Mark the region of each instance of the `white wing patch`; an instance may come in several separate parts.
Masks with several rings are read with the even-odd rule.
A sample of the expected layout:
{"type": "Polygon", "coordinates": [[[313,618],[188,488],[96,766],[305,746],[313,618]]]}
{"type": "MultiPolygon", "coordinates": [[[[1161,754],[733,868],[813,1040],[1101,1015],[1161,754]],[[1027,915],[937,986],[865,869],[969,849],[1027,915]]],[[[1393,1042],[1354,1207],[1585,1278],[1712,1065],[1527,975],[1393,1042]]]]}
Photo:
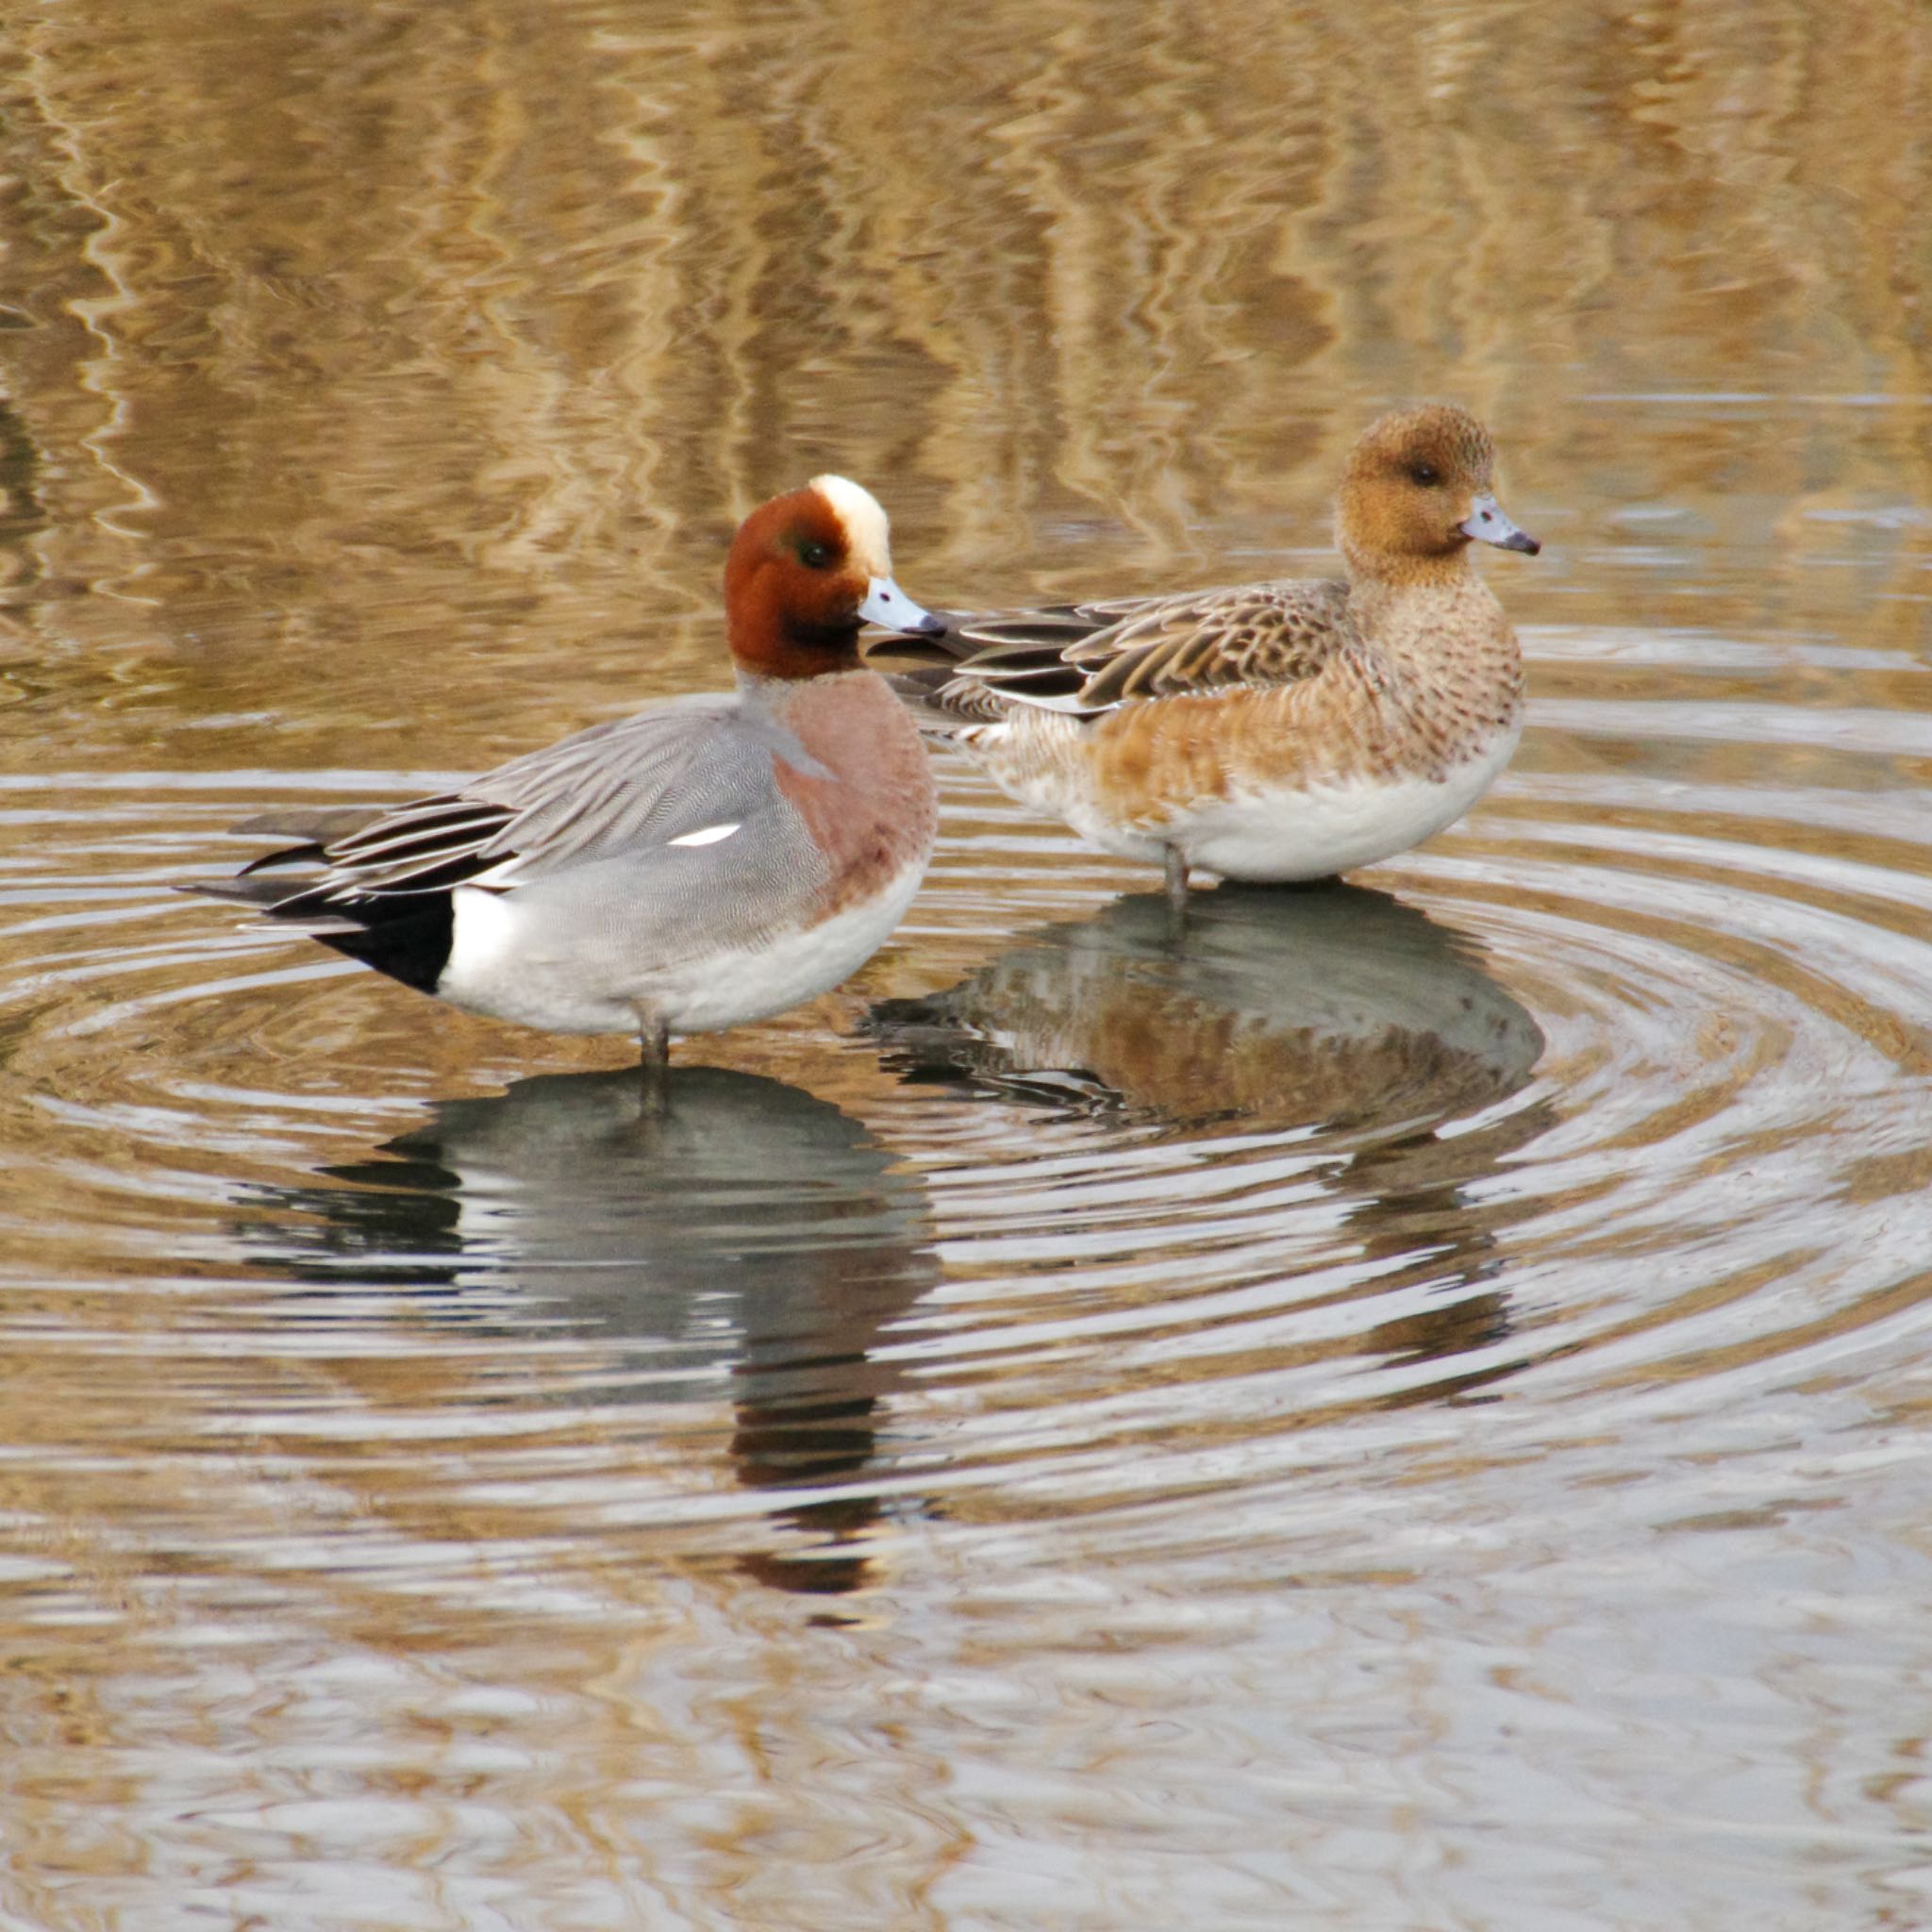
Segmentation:
{"type": "Polygon", "coordinates": [[[712,825],[673,838],[667,841],[670,846],[701,847],[719,842],[738,832],[741,827],[741,821],[712,825]]]}

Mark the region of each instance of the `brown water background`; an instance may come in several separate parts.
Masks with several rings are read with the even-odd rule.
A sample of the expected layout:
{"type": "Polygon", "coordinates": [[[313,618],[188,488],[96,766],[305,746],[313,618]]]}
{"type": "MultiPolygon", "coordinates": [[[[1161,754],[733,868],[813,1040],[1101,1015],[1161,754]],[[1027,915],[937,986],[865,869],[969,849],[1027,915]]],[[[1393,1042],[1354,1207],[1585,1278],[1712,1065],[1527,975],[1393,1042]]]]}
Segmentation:
{"type": "Polygon", "coordinates": [[[1932,16],[1918,0],[983,5],[64,0],[0,21],[0,1928],[1919,1928],[1932,1922],[1932,1539],[1927,1530],[1932,1274],[1932,16]],[[1504,502],[1545,553],[1484,559],[1530,656],[1531,725],[1512,772],[1463,827],[1331,894],[1215,893],[1177,954],[1141,869],[1098,858],[948,762],[941,857],[895,944],[844,990],[772,1024],[686,1046],[669,1119],[640,1119],[621,1043],[555,1041],[467,1019],[170,890],[234,860],[225,825],[269,804],[395,796],[723,675],[716,581],[736,517],[824,467],[858,476],[888,503],[901,583],[928,603],[990,603],[1331,570],[1327,497],[1348,441],[1386,404],[1440,394],[1475,407],[1499,440],[1504,502]]]}

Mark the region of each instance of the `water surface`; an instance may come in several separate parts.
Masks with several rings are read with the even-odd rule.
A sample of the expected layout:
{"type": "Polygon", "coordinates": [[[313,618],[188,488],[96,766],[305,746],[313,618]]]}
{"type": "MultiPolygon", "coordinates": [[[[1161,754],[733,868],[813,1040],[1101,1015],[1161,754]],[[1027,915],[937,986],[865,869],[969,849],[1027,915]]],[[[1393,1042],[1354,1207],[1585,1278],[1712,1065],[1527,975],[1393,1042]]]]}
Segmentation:
{"type": "Polygon", "coordinates": [[[1910,2],[1621,7],[993,4],[916,35],[892,8],[467,1],[432,8],[75,1],[0,28],[0,1921],[25,1928],[935,1927],[1909,1928],[1932,1914],[1924,1704],[1932,1059],[1932,34],[1910,2]],[[720,682],[716,585],[733,521],[763,495],[836,466],[886,499],[908,591],[944,605],[1328,571],[1332,479],[1367,418],[1414,395],[1456,396],[1493,425],[1506,503],[1545,552],[1483,559],[1530,657],[1531,724],[1513,770],[1461,827],[1341,889],[1209,893],[1176,940],[1148,870],[1092,855],[946,760],[941,854],[897,941],[844,989],[771,1024],[682,1047],[665,1111],[642,1106],[620,1042],[553,1040],[465,1018],[172,889],[239,857],[224,827],[258,809],[405,796],[657,695],[720,682]]]}

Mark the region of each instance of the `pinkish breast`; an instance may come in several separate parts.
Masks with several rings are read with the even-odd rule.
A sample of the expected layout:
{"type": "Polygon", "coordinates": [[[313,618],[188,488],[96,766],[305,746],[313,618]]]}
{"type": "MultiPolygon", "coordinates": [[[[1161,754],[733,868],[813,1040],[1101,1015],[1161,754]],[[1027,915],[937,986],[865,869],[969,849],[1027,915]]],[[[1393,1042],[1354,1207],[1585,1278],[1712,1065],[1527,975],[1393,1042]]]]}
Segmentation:
{"type": "Polygon", "coordinates": [[[783,707],[779,716],[829,775],[809,775],[774,757],[774,778],[826,861],[831,875],[820,907],[827,914],[873,897],[911,866],[924,867],[931,853],[937,830],[937,793],[926,751],[907,709],[875,673],[854,672],[802,682],[783,707]]]}

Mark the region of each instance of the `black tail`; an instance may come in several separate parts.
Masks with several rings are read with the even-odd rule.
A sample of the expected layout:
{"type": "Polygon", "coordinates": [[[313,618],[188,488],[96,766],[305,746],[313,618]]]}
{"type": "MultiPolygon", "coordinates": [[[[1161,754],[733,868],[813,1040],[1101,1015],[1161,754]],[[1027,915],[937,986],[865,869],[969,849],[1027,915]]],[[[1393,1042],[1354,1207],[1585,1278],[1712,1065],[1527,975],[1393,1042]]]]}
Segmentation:
{"type": "Polygon", "coordinates": [[[360,906],[341,908],[343,916],[360,921],[357,925],[311,933],[323,943],[419,991],[434,995],[453,944],[453,895],[442,892],[363,902],[360,906]]]}
{"type": "Polygon", "coordinates": [[[271,920],[287,923],[323,943],[415,989],[434,994],[453,942],[453,903],[449,890],[341,896],[316,890],[315,869],[327,867],[326,842],[372,821],[378,813],[363,807],[305,813],[267,814],[234,827],[238,832],[292,836],[302,841],[262,855],[227,879],[191,882],[179,889],[190,893],[250,907],[271,920]]]}

